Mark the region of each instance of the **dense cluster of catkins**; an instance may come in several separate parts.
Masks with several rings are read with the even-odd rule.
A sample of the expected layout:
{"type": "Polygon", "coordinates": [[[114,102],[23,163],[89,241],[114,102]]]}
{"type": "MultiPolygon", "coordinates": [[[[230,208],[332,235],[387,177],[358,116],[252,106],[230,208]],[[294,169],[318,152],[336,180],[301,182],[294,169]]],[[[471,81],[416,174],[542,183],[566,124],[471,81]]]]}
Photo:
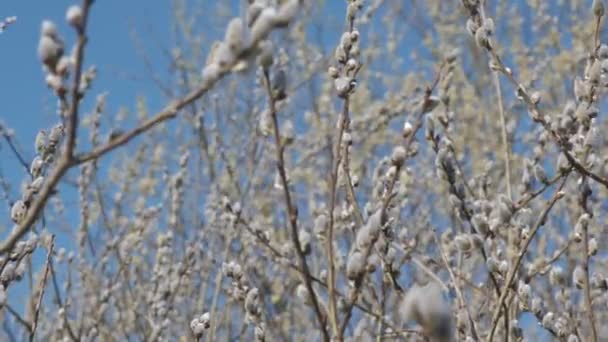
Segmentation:
{"type": "MultiPolygon", "coordinates": [[[[90,98],[96,67],[85,68],[84,52],[88,39],[87,24],[92,0],[87,0],[66,10],[65,20],[77,37],[72,50],[53,21],[42,22],[37,51],[47,85],[57,101],[57,123],[37,132],[31,153],[21,153],[12,130],[0,125],[0,133],[26,171],[24,184],[15,192],[0,174],[0,191],[14,227],[0,252],[0,307],[7,339],[14,329],[32,340],[249,340],[256,341],[295,340],[519,341],[549,338],[569,342],[606,340],[608,330],[600,324],[608,318],[608,281],[604,237],[608,168],[602,99],[608,89],[608,45],[602,42],[604,1],[592,0],[585,15],[580,2],[495,2],[479,0],[405,2],[377,0],[348,0],[342,5],[346,23],[325,23],[339,3],[295,0],[242,0],[239,15],[225,12],[216,17],[226,21],[215,37],[206,27],[199,33],[200,13],[185,11],[187,1],[174,2],[176,49],[168,49],[174,78],[166,88],[161,77],[152,76],[170,102],[152,116],[143,97],[137,99],[135,113],[123,108],[114,116],[106,112],[107,93],[90,98]],[[18,281],[30,291],[23,309],[17,307],[18,281]],[[570,33],[561,35],[564,13],[574,22],[570,33]],[[534,10],[531,20],[515,16],[520,7],[534,10]],[[592,18],[582,26],[574,21],[586,16],[592,18]],[[208,40],[207,56],[199,54],[208,40]],[[110,152],[115,159],[101,163],[110,152]]],[[[0,32],[16,21],[10,16],[0,22],[0,32]]]]}

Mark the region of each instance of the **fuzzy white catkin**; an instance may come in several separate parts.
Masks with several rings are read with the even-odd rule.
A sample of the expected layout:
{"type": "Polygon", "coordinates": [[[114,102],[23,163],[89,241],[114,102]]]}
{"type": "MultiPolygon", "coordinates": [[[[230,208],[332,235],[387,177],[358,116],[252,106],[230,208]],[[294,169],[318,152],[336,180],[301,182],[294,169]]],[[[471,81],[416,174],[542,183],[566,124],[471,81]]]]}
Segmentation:
{"type": "Polygon", "coordinates": [[[243,23],[241,18],[233,18],[229,23],[226,30],[225,37],[225,42],[233,54],[237,55],[241,52],[245,45],[243,23]]]}
{"type": "Polygon", "coordinates": [[[394,148],[391,157],[392,164],[399,167],[402,166],[405,161],[407,153],[405,147],[399,145],[394,148]]]}
{"type": "Polygon", "coordinates": [[[604,5],[603,0],[594,0],[592,4],[592,7],[594,15],[598,17],[602,17],[604,14],[604,5]]]}
{"type": "Polygon", "coordinates": [[[209,84],[215,82],[218,78],[220,74],[220,70],[219,66],[215,63],[211,63],[204,67],[204,68],[202,72],[202,79],[203,83],[209,84]]]}
{"type": "Polygon", "coordinates": [[[80,29],[82,28],[83,22],[83,15],[82,8],[78,5],[71,5],[66,12],[66,21],[75,28],[80,29]]]}
{"type": "Polygon", "coordinates": [[[234,63],[236,59],[236,55],[233,50],[230,49],[229,45],[225,42],[221,42],[217,46],[216,50],[214,54],[214,62],[219,66],[221,70],[225,70],[230,67],[234,63]]]}
{"type": "Polygon", "coordinates": [[[328,219],[326,215],[322,213],[316,217],[314,221],[313,230],[314,233],[319,237],[324,237],[325,233],[327,229],[328,219]]]}
{"type": "Polygon", "coordinates": [[[251,28],[251,39],[253,42],[258,41],[267,37],[271,28],[273,27],[277,16],[276,10],[272,7],[268,7],[263,9],[253,24],[251,28]]]}
{"type": "Polygon", "coordinates": [[[403,126],[403,136],[406,137],[410,135],[413,131],[414,127],[413,126],[409,121],[405,121],[404,125],[403,126]]]}
{"type": "Polygon", "coordinates": [[[35,138],[35,146],[36,152],[41,155],[44,151],[46,147],[46,143],[47,137],[46,131],[42,130],[39,130],[35,138]]]}
{"type": "Polygon", "coordinates": [[[44,177],[40,176],[33,181],[32,182],[29,187],[35,192],[38,192],[41,188],[44,181],[44,177]]]}
{"type": "Polygon", "coordinates": [[[64,132],[64,126],[60,123],[59,123],[52,128],[50,133],[48,137],[49,141],[50,144],[55,145],[56,145],[63,136],[64,132]]]}
{"type": "Polygon", "coordinates": [[[30,166],[30,172],[32,175],[32,177],[36,177],[40,176],[44,162],[40,156],[36,156],[32,162],[30,166]]]}
{"type": "Polygon", "coordinates": [[[549,182],[549,178],[547,177],[545,172],[542,166],[538,164],[535,164],[534,167],[533,171],[535,176],[537,180],[544,184],[548,184],[549,182]]]}
{"type": "Polygon", "coordinates": [[[301,230],[298,235],[299,235],[300,246],[304,254],[307,255],[311,252],[311,236],[307,231],[303,230],[301,230]]]}
{"type": "Polygon", "coordinates": [[[302,302],[306,304],[310,304],[311,302],[308,290],[304,284],[299,284],[296,289],[296,295],[302,302]]]}
{"type": "Polygon", "coordinates": [[[279,26],[284,26],[289,24],[289,22],[293,20],[298,11],[299,5],[299,0],[286,0],[283,4],[279,9],[275,20],[276,22],[275,24],[279,26]]]}
{"type": "Polygon", "coordinates": [[[572,276],[572,280],[574,284],[578,289],[582,289],[584,285],[585,281],[585,274],[583,268],[579,265],[577,265],[574,270],[572,276]]]}
{"type": "Polygon", "coordinates": [[[20,200],[18,200],[12,205],[11,210],[11,218],[15,223],[19,224],[23,219],[26,215],[27,211],[27,208],[24,202],[20,200]]]}
{"type": "Polygon", "coordinates": [[[356,250],[350,254],[347,264],[346,273],[348,279],[353,281],[357,279],[363,274],[365,270],[366,262],[364,254],[357,250],[356,250]]]}
{"type": "Polygon", "coordinates": [[[370,247],[377,237],[381,229],[382,222],[381,221],[382,210],[378,209],[374,214],[372,214],[369,218],[367,222],[358,232],[356,236],[356,245],[359,250],[364,250],[369,247],[370,247]]]}
{"type": "Polygon", "coordinates": [[[281,127],[281,135],[285,143],[286,144],[290,144],[294,142],[295,140],[295,128],[293,122],[290,120],[286,120],[281,127]]]}
{"type": "Polygon", "coordinates": [[[589,256],[593,256],[597,254],[598,250],[598,242],[596,238],[594,237],[590,239],[589,238],[588,247],[588,252],[589,256]]]}
{"type": "Polygon", "coordinates": [[[449,306],[443,295],[440,285],[435,282],[432,282],[424,286],[415,285],[408,291],[400,305],[400,313],[405,321],[413,320],[422,326],[425,333],[433,341],[450,341],[452,333],[451,311],[449,306]]]}
{"type": "Polygon", "coordinates": [[[543,316],[542,321],[542,325],[547,328],[551,328],[554,322],[554,320],[555,316],[553,312],[548,312],[543,316]]]}
{"type": "Polygon", "coordinates": [[[273,51],[274,47],[271,41],[269,40],[265,40],[261,42],[260,41],[259,47],[260,55],[259,53],[258,59],[260,64],[264,69],[268,69],[273,63],[273,51]]]}
{"type": "Polygon", "coordinates": [[[328,74],[331,78],[335,79],[339,77],[339,71],[336,67],[332,66],[331,65],[328,69],[328,74]]]}
{"type": "Polygon", "coordinates": [[[190,322],[190,327],[194,335],[198,337],[202,336],[205,330],[209,328],[210,326],[210,314],[207,312],[201,315],[201,316],[194,319],[190,322]]]}
{"type": "Polygon", "coordinates": [[[563,269],[559,266],[553,266],[549,274],[549,280],[551,285],[554,286],[561,286],[565,284],[565,278],[563,269]]]}
{"type": "Polygon", "coordinates": [[[51,70],[54,70],[56,65],[63,53],[63,45],[59,42],[48,36],[44,35],[40,37],[37,51],[40,61],[45,65],[51,70]]]}
{"type": "Polygon", "coordinates": [[[245,307],[248,312],[253,313],[257,312],[258,308],[258,303],[259,291],[257,288],[253,288],[249,290],[245,299],[245,307]]]}
{"type": "Polygon", "coordinates": [[[45,20],[42,22],[41,29],[41,36],[46,36],[56,40],[57,39],[59,38],[57,28],[55,24],[51,21],[49,20],[45,20]]]}

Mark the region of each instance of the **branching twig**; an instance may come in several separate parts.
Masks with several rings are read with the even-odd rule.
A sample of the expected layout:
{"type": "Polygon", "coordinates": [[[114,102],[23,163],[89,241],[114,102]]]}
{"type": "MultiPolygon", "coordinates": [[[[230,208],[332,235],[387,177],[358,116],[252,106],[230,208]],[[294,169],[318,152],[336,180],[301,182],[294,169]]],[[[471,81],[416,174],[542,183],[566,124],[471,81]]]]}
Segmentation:
{"type": "Polygon", "coordinates": [[[492,317],[492,326],[489,334],[487,340],[489,342],[493,341],[494,334],[500,317],[501,307],[505,302],[507,295],[516,275],[524,256],[525,255],[532,240],[535,236],[541,226],[543,226],[549,213],[557,201],[564,196],[562,190],[567,180],[569,174],[565,174],[560,185],[542,211],[533,227],[532,227],[528,236],[522,243],[522,246],[519,252],[516,256],[515,261],[509,270],[499,298],[492,317]]]}
{"type": "Polygon", "coordinates": [[[317,319],[321,331],[326,342],[330,341],[330,337],[325,326],[325,321],[320,306],[318,297],[316,295],[312,286],[311,274],[306,261],[306,257],[303,250],[299,239],[299,235],[297,223],[297,209],[292,201],[285,168],[284,155],[284,146],[281,139],[275,101],[272,90],[268,69],[264,69],[264,77],[268,98],[270,112],[273,122],[276,147],[277,168],[280,176],[284,194],[284,198],[291,230],[291,238],[297,253],[303,274],[304,282],[310,297],[317,319]]]}

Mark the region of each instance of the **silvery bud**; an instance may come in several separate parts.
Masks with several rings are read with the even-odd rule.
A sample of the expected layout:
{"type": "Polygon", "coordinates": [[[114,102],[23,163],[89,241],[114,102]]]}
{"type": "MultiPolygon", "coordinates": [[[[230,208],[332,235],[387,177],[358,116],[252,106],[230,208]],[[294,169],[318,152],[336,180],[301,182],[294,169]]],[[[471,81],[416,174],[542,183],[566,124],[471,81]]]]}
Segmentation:
{"type": "Polygon", "coordinates": [[[598,17],[602,17],[604,14],[604,5],[602,0],[594,0],[592,4],[592,7],[594,15],[598,17]]]}
{"type": "Polygon", "coordinates": [[[36,156],[32,162],[30,166],[30,172],[32,176],[32,177],[36,178],[41,175],[44,163],[41,157],[40,156],[36,156]]]}
{"type": "Polygon", "coordinates": [[[81,7],[77,5],[73,5],[68,8],[68,9],[66,13],[66,20],[70,25],[79,30],[83,29],[83,12],[81,7]]]}
{"type": "Polygon", "coordinates": [[[27,208],[25,204],[22,200],[19,200],[15,202],[11,208],[11,218],[15,223],[19,224],[25,217],[27,213],[27,208]]]}
{"type": "Polygon", "coordinates": [[[585,281],[585,273],[583,269],[580,265],[577,265],[574,270],[572,276],[572,280],[574,284],[578,289],[582,289],[584,285],[585,281]]]}
{"type": "Polygon", "coordinates": [[[350,255],[348,261],[346,270],[346,274],[348,279],[353,281],[357,279],[364,273],[366,264],[365,256],[360,252],[356,250],[350,255]]]}
{"type": "Polygon", "coordinates": [[[399,145],[393,149],[393,151],[391,157],[391,161],[395,166],[400,167],[402,166],[406,158],[406,150],[403,146],[399,145]]]}

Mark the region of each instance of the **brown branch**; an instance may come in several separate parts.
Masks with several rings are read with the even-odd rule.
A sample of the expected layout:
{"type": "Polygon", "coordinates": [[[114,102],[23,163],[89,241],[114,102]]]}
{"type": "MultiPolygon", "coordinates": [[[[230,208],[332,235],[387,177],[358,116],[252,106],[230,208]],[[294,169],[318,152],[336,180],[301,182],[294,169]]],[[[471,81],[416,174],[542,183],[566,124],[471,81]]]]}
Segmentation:
{"type": "Polygon", "coordinates": [[[33,341],[38,323],[39,313],[42,305],[42,301],[44,294],[47,280],[51,262],[52,255],[54,247],[54,242],[55,236],[52,234],[49,245],[47,248],[47,254],[46,261],[43,278],[39,286],[40,292],[35,308],[34,315],[31,325],[31,330],[29,340],[31,342],[33,341]]]}
{"type": "MultiPolygon", "coordinates": [[[[172,101],[162,110],[153,117],[147,120],[139,126],[126,133],[119,135],[104,145],[97,148],[92,151],[73,156],[67,153],[62,155],[53,171],[46,181],[36,199],[28,210],[27,215],[24,219],[14,230],[7,239],[0,244],[0,255],[8,253],[22,236],[26,233],[35,222],[55,188],[67,170],[74,166],[99,158],[109,152],[127,143],[136,137],[163,122],[176,117],[178,111],[204,95],[221,79],[231,72],[233,66],[257,53],[257,43],[267,35],[261,33],[259,40],[251,41],[248,47],[243,50],[234,60],[232,64],[221,70],[215,77],[208,80],[182,98],[172,101]]],[[[76,128],[76,124],[68,124],[68,151],[74,148],[70,142],[71,127],[76,128]]],[[[274,27],[268,27],[266,33],[270,32],[274,27]]],[[[75,107],[70,111],[76,111],[75,107]]],[[[72,114],[71,119],[76,117],[72,114]]],[[[92,0],[83,0],[87,2],[92,0]]]]}
{"type": "Polygon", "coordinates": [[[83,0],[82,7],[82,24],[77,26],[76,27],[78,38],[76,46],[74,60],[75,58],[73,82],[71,92],[71,102],[68,113],[67,132],[67,140],[65,148],[65,157],[71,160],[76,146],[76,140],[78,124],[78,113],[80,101],[84,94],[80,91],[80,86],[82,70],[82,66],[84,58],[84,48],[87,42],[86,30],[89,13],[93,0],[83,0]]]}
{"type": "Polygon", "coordinates": [[[282,144],[278,121],[275,99],[273,95],[272,87],[269,75],[268,69],[264,69],[264,77],[266,89],[268,97],[269,107],[273,122],[276,147],[277,168],[281,179],[288,219],[290,224],[291,232],[291,238],[296,250],[301,267],[305,285],[309,294],[316,317],[325,342],[330,342],[330,336],[325,326],[325,320],[317,297],[312,286],[311,274],[299,238],[297,222],[297,209],[295,205],[292,201],[286,174],[284,158],[284,145],[282,144]]]}
{"type": "MultiPolygon", "coordinates": [[[[433,91],[437,85],[441,77],[441,74],[445,63],[442,63],[432,85],[427,88],[421,102],[417,118],[412,131],[405,138],[404,145],[406,152],[406,159],[411,156],[410,151],[411,146],[415,139],[416,134],[423,124],[423,120],[429,100],[433,91]]],[[[383,226],[387,221],[387,214],[388,208],[393,197],[392,195],[394,187],[397,181],[401,168],[399,165],[393,176],[389,181],[382,203],[381,212],[381,222],[383,226]]],[[[345,317],[340,326],[340,332],[339,337],[342,337],[345,331],[352,314],[352,309],[358,298],[359,292],[361,291],[362,279],[355,280],[355,287],[351,301],[346,309],[345,317]]],[[[365,253],[365,261],[369,257],[372,247],[376,242],[373,241],[365,253]]],[[[363,273],[360,278],[366,275],[363,273]]]]}
{"type": "Polygon", "coordinates": [[[489,334],[487,340],[489,342],[493,341],[494,334],[497,327],[500,316],[501,308],[505,303],[509,289],[515,278],[517,272],[525,254],[526,253],[531,242],[540,228],[544,224],[549,213],[557,201],[564,196],[562,190],[567,180],[569,174],[565,174],[561,183],[539,216],[535,224],[532,228],[528,236],[522,243],[522,247],[516,257],[513,265],[510,269],[508,273],[499,298],[498,303],[495,307],[492,319],[492,326],[489,334]]]}

